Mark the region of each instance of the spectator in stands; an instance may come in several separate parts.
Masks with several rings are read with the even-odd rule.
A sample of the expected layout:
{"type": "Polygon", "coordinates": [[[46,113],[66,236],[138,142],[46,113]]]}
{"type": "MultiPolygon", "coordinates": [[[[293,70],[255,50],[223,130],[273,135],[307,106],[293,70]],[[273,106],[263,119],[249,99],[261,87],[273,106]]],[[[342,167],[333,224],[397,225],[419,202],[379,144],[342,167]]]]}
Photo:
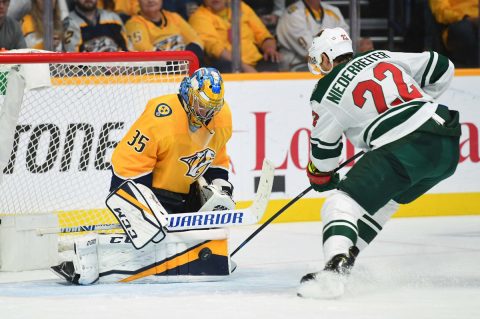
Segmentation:
{"type": "Polygon", "coordinates": [[[0,0],[0,50],[6,49],[7,50],[15,49],[26,48],[26,43],[24,37],[22,33],[20,24],[14,18],[7,16],[7,11],[11,0],[0,0]]]}
{"type": "MultiPolygon", "coordinates": [[[[22,22],[22,30],[26,41],[27,47],[37,49],[44,49],[44,27],[43,22],[44,0],[33,0],[30,12],[24,18],[22,22]]],[[[54,9],[53,16],[53,26],[54,30],[53,39],[53,51],[62,51],[62,44],[63,26],[61,16],[60,7],[57,5],[56,0],[52,0],[52,5],[54,9]]]]}
{"type": "Polygon", "coordinates": [[[119,15],[123,19],[121,20],[125,22],[129,20],[131,16],[138,14],[140,11],[139,0],[98,0],[98,8],[113,11],[119,15]]]}
{"type": "Polygon", "coordinates": [[[66,19],[64,25],[64,34],[63,41],[64,49],[69,52],[87,52],[122,51],[128,51],[130,47],[122,20],[116,13],[110,11],[97,8],[97,0],[75,0],[75,8],[66,19]]]}
{"type": "Polygon", "coordinates": [[[275,33],[276,26],[278,22],[279,17],[282,15],[285,10],[285,0],[245,0],[245,3],[251,7],[260,18],[265,25],[271,33],[275,33]]]}
{"type": "Polygon", "coordinates": [[[478,32],[479,16],[479,0],[429,0],[430,6],[433,14],[437,22],[445,26],[442,35],[443,42],[449,55],[457,67],[474,67],[479,66],[479,36],[478,32]]]}
{"type": "Polygon", "coordinates": [[[305,0],[298,1],[288,6],[285,13],[280,18],[277,27],[276,32],[282,57],[280,69],[284,71],[308,71],[307,59],[308,51],[314,37],[324,28],[329,28],[340,27],[349,33],[349,28],[344,19],[340,11],[337,7],[324,3],[320,0],[305,0]]]}
{"type": "MultiPolygon", "coordinates": [[[[205,48],[207,56],[213,66],[222,72],[230,72],[232,68],[231,16],[231,10],[226,0],[204,0],[202,5],[194,12],[190,18],[189,22],[199,34],[205,44],[205,48]]],[[[249,6],[241,2],[241,19],[240,23],[241,35],[241,55],[242,63],[241,68],[242,72],[274,71],[278,70],[278,64],[280,57],[276,47],[276,41],[257,15],[249,6]]]]}
{"type": "Polygon", "coordinates": [[[26,14],[30,11],[31,7],[31,0],[14,0],[13,2],[12,0],[8,10],[8,15],[18,21],[21,21],[26,14]]]}
{"type": "Polygon", "coordinates": [[[179,14],[162,9],[163,0],[139,0],[140,6],[140,14],[133,16],[126,24],[127,35],[133,45],[133,48],[138,51],[164,51],[187,50],[191,51],[197,55],[201,64],[203,64],[203,43],[197,33],[179,14]]]}
{"type": "Polygon", "coordinates": [[[185,20],[188,20],[191,15],[192,14],[193,14],[202,2],[201,0],[164,0],[163,7],[166,10],[179,13],[185,20]]]}

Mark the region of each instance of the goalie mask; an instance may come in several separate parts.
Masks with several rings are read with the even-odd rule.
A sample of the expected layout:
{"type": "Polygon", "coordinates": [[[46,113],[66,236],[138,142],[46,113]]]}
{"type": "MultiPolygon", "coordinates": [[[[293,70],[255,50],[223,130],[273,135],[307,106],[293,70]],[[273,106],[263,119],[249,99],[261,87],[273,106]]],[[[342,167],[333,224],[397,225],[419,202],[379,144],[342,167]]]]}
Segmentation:
{"type": "Polygon", "coordinates": [[[308,66],[311,73],[316,75],[323,74],[327,74],[333,69],[327,70],[323,70],[322,65],[322,53],[326,54],[333,68],[333,60],[342,55],[349,53],[353,53],[352,42],[346,31],[338,27],[336,28],[322,30],[318,36],[314,38],[308,53],[308,66]]]}
{"type": "Polygon", "coordinates": [[[180,87],[180,95],[185,103],[191,128],[195,130],[207,124],[221,109],[224,103],[224,94],[223,81],[219,71],[213,68],[200,68],[190,77],[185,77],[182,81],[180,87]]]}

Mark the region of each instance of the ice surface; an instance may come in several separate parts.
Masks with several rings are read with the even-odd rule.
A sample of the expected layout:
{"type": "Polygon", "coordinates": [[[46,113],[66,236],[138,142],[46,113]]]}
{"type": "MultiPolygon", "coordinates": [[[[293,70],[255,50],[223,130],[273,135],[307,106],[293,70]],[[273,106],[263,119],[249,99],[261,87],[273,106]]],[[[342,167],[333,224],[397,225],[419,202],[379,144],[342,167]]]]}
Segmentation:
{"type": "MultiPolygon", "coordinates": [[[[66,285],[48,271],[9,273],[0,273],[0,319],[21,318],[71,319],[76,318],[186,318],[207,319],[224,318],[273,318],[277,319],[310,318],[350,319],[401,318],[413,319],[424,318],[442,319],[447,318],[480,319],[480,216],[442,217],[399,219],[391,220],[374,243],[361,254],[346,286],[346,294],[339,300],[309,300],[295,297],[299,279],[306,273],[323,268],[323,259],[321,245],[321,223],[271,224],[233,257],[239,266],[234,274],[225,281],[217,282],[171,284],[114,284],[83,287],[66,285]]],[[[256,228],[240,227],[231,230],[231,245],[233,249],[256,228]]]]}

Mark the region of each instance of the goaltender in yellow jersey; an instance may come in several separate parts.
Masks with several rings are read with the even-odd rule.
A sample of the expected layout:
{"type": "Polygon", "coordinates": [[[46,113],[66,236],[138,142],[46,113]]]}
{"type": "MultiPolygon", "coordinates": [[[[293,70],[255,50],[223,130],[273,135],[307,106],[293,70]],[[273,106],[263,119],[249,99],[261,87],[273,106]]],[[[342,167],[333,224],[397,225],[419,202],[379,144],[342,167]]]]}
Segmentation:
{"type": "Polygon", "coordinates": [[[229,159],[226,149],[226,145],[232,134],[232,123],[230,107],[224,101],[223,81],[219,72],[212,68],[201,68],[190,77],[185,77],[181,84],[179,94],[171,94],[155,98],[149,101],[144,112],[131,127],[115,149],[112,156],[112,168],[113,172],[111,190],[115,189],[127,178],[150,187],[167,210],[174,213],[198,210],[199,206],[195,187],[191,187],[201,176],[209,183],[216,184],[231,196],[234,187],[228,182],[229,159]]]}

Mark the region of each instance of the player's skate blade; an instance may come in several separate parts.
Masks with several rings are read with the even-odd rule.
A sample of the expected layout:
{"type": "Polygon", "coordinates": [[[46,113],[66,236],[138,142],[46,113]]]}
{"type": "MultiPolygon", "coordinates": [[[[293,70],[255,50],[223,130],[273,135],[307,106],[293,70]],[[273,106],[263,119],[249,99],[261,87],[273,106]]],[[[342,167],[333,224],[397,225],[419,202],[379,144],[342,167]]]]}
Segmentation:
{"type": "Polygon", "coordinates": [[[297,296],[305,298],[326,299],[335,299],[341,297],[344,293],[345,280],[346,280],[345,276],[334,272],[328,271],[322,271],[313,275],[309,274],[304,277],[309,277],[308,280],[303,281],[300,286],[297,292],[297,296]]]}

